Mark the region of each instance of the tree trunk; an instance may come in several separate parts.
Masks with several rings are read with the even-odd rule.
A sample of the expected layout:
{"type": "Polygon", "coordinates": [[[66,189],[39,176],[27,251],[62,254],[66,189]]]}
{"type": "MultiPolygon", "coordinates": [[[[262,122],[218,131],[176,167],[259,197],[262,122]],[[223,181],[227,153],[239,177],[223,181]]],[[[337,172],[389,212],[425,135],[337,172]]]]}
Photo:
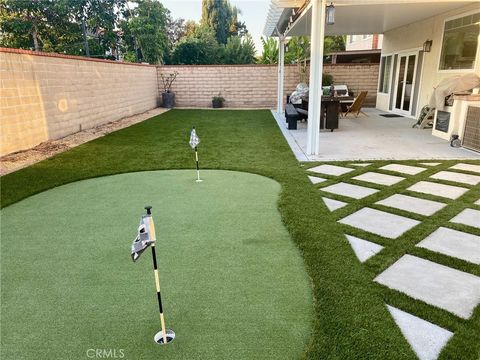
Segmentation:
{"type": "Polygon", "coordinates": [[[38,41],[38,35],[37,28],[35,25],[32,32],[32,36],[34,44],[34,51],[39,52],[40,50],[39,44],[38,41]]]}

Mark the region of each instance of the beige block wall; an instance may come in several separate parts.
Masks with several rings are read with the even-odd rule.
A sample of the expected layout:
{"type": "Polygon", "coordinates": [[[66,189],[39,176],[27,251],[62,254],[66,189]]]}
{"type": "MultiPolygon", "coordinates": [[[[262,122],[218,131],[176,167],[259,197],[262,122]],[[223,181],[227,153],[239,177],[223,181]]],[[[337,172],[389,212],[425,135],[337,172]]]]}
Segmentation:
{"type": "Polygon", "coordinates": [[[156,67],[149,66],[121,64],[107,61],[91,61],[76,57],[71,57],[48,54],[44,56],[36,55],[29,51],[0,49],[0,77],[1,81],[0,92],[0,156],[32,147],[50,139],[56,139],[79,131],[143,112],[156,107],[158,102],[156,67]]]}
{"type": "MultiPolygon", "coordinates": [[[[277,99],[277,75],[278,69],[277,65],[218,65],[196,66],[158,66],[158,73],[168,74],[178,70],[178,76],[171,89],[176,93],[176,107],[211,107],[212,97],[220,93],[226,99],[225,107],[242,108],[275,108],[277,99]]],[[[324,72],[332,74],[335,84],[346,84],[356,93],[362,90],[369,90],[367,102],[372,107],[375,103],[378,74],[378,64],[337,64],[324,66],[324,72]]],[[[285,68],[284,89],[284,98],[294,90],[300,79],[297,66],[288,64],[285,68]]],[[[163,91],[161,79],[159,75],[159,92],[163,91]]]]}
{"type": "Polygon", "coordinates": [[[361,91],[368,91],[367,97],[365,101],[365,106],[369,106],[371,107],[375,106],[377,93],[377,89],[379,68],[379,64],[343,64],[327,65],[324,65],[324,72],[332,75],[335,84],[340,85],[347,85],[348,89],[352,91],[357,95],[361,91]]]}

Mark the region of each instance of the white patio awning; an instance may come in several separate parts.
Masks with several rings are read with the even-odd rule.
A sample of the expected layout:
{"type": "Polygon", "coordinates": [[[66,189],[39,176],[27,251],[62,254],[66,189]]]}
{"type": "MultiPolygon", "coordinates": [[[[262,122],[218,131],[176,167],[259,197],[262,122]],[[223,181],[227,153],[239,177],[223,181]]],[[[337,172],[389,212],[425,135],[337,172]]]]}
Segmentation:
{"type": "MultiPolygon", "coordinates": [[[[319,154],[319,128],[321,111],[323,54],[324,40],[324,35],[373,34],[378,34],[436,16],[443,13],[474,3],[480,4],[479,0],[340,0],[306,0],[302,1],[288,0],[272,0],[264,32],[268,36],[295,36],[306,35],[311,37],[308,119],[307,140],[307,154],[319,154]],[[326,5],[331,2],[336,6],[335,24],[325,26],[326,5]]],[[[283,88],[282,84],[283,70],[283,63],[279,61],[278,113],[283,109],[280,105],[283,100],[283,88]]]]}
{"type": "MultiPolygon", "coordinates": [[[[332,1],[336,8],[335,25],[330,25],[325,28],[325,35],[368,34],[380,34],[390,30],[444,13],[459,7],[477,2],[480,6],[480,0],[363,0],[338,0],[332,1]]],[[[271,25],[265,27],[265,36],[277,36],[273,30],[277,29],[286,36],[292,36],[309,35],[311,27],[311,5],[307,4],[301,13],[296,16],[296,20],[289,25],[288,21],[291,15],[291,9],[301,6],[298,1],[283,1],[272,0],[271,6],[276,12],[269,13],[266,23],[271,25]],[[280,12],[289,14],[288,18],[281,21],[281,16],[274,17],[280,12]]],[[[309,2],[304,0],[304,4],[309,2]]]]}

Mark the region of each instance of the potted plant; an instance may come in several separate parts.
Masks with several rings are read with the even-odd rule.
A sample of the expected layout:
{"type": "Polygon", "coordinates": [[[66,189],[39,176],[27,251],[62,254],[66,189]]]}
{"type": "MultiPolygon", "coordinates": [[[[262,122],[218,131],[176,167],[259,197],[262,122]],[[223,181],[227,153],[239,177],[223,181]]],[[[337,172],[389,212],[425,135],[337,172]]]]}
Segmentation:
{"type": "Polygon", "coordinates": [[[166,108],[173,108],[175,104],[175,93],[171,91],[171,87],[176,78],[178,74],[177,70],[173,73],[167,74],[160,73],[160,76],[162,80],[164,90],[162,93],[162,106],[166,108]]]}
{"type": "Polygon", "coordinates": [[[212,100],[212,107],[215,108],[222,108],[223,106],[224,101],[225,103],[225,98],[222,97],[220,93],[218,95],[213,97],[212,100]]]}

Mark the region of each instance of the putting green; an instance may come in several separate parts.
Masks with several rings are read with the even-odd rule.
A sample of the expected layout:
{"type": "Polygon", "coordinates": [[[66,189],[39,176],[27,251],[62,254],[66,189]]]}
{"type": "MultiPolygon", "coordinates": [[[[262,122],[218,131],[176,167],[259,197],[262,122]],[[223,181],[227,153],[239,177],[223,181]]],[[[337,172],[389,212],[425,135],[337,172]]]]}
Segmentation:
{"type": "Polygon", "coordinates": [[[97,352],[126,359],[293,359],[301,356],[310,335],[312,314],[311,291],[301,258],[282,223],[276,204],[281,186],[273,180],[253,174],[225,171],[203,171],[204,183],[194,183],[195,172],[186,170],[130,173],[81,181],[55,188],[28,198],[1,211],[1,318],[2,324],[1,359],[89,359],[97,352]],[[130,248],[145,204],[152,204],[157,236],[157,249],[167,325],[178,335],[173,343],[163,347],[154,343],[153,336],[160,328],[153,275],[151,253],[148,249],[134,265],[130,257],[130,248]]]}

